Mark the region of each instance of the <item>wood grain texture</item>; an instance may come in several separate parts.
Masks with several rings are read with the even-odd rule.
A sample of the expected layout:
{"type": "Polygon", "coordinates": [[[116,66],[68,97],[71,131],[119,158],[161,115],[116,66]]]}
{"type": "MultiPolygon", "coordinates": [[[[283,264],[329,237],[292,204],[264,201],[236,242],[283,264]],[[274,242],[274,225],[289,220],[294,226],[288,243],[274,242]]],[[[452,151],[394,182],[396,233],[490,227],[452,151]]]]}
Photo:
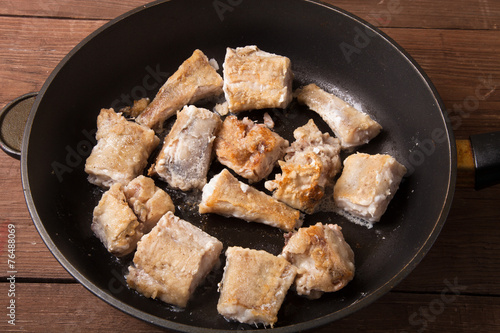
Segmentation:
{"type": "Polygon", "coordinates": [[[491,102],[500,100],[500,59],[494,55],[500,53],[500,31],[484,31],[479,32],[468,30],[445,30],[437,29],[427,30],[387,28],[383,30],[408,52],[424,70],[433,82],[444,101],[449,101],[448,108],[453,108],[453,104],[463,103],[468,98],[480,98],[484,96],[484,100],[491,102]]]}
{"type": "MultiPolygon", "coordinates": [[[[1,184],[2,188],[7,190],[0,191],[0,245],[1,243],[0,252],[0,277],[5,277],[7,270],[7,228],[8,224],[14,224],[16,229],[16,264],[17,276],[21,278],[38,278],[71,279],[71,277],[61,265],[56,260],[47,249],[36,229],[31,219],[25,203],[20,173],[20,162],[2,153],[0,160],[0,174],[2,175],[1,184]]],[[[0,298],[5,295],[1,294],[0,298]]]]}
{"type": "MultiPolygon", "coordinates": [[[[336,0],[324,0],[323,2],[350,12],[361,17],[377,27],[387,27],[449,29],[499,30],[498,17],[500,13],[500,4],[496,1],[472,0],[457,0],[451,5],[446,1],[424,0],[420,1],[404,0],[368,0],[364,1],[336,0]]],[[[151,1],[139,0],[109,0],[105,1],[91,0],[82,1],[73,0],[0,0],[0,15],[17,16],[50,17],[60,17],[78,19],[102,19],[109,20],[128,11],[149,3],[151,1]]]]}
{"type": "MultiPolygon", "coordinates": [[[[449,288],[446,282],[441,285],[440,293],[433,294],[420,294],[391,292],[379,299],[376,306],[369,306],[350,316],[335,322],[336,324],[318,328],[309,332],[327,333],[334,332],[416,332],[421,329],[431,332],[498,332],[500,325],[498,315],[500,311],[500,298],[461,295],[459,289],[449,288]],[[489,313],[497,313],[490,317],[489,313]],[[455,290],[456,294],[449,290],[455,290]]],[[[57,327],[58,332],[171,332],[136,319],[108,305],[77,284],[33,283],[18,284],[18,293],[17,302],[23,305],[18,308],[15,328],[4,321],[0,321],[0,332],[47,332],[49,327],[57,327]],[[36,302],[30,295],[36,294],[36,302]],[[75,302],[75,295],[78,295],[78,302],[75,302]]],[[[452,281],[447,281],[455,288],[461,288],[460,283],[456,284],[452,281]]],[[[6,292],[6,286],[0,286],[0,292],[6,292]]]]}
{"type": "MultiPolygon", "coordinates": [[[[500,201],[500,185],[485,190],[457,189],[449,217],[436,243],[417,268],[391,292],[361,311],[315,332],[417,332],[424,328],[426,332],[500,332],[500,201]],[[448,283],[454,282],[463,287],[459,295],[441,309],[439,301],[448,283]]],[[[457,138],[466,138],[470,135],[500,129],[500,2],[483,0],[466,1],[354,0],[326,1],[348,11],[374,24],[403,47],[425,71],[439,92],[448,111],[457,138]]],[[[58,331],[78,332],[119,330],[132,332],[163,331],[127,315],[106,304],[79,285],[52,256],[38,234],[27,211],[20,177],[19,162],[0,152],[0,263],[0,305],[6,299],[7,291],[6,227],[10,223],[16,224],[16,266],[19,278],[16,285],[18,308],[18,325],[9,327],[1,311],[0,331],[18,331],[35,332],[58,331]]],[[[147,2],[136,0],[114,1],[78,0],[0,0],[0,108],[19,95],[40,89],[51,72],[75,45],[109,20],[147,2]]]]}
{"type": "Polygon", "coordinates": [[[474,0],[470,1],[466,0],[461,0],[455,1],[451,4],[446,1],[423,0],[419,1],[405,0],[378,0],[360,1],[338,0],[326,0],[325,2],[341,8],[361,17],[370,23],[378,27],[393,27],[408,28],[431,29],[464,29],[499,30],[499,24],[498,17],[500,13],[500,3],[493,1],[474,0]]]}
{"type": "Polygon", "coordinates": [[[0,15],[11,16],[49,17],[58,18],[101,20],[99,19],[109,20],[138,7],[149,3],[152,1],[142,0],[127,0],[123,1],[117,0],[109,0],[105,1],[91,0],[82,1],[76,0],[36,0],[32,1],[20,0],[0,0],[0,15]]]}
{"type": "Polygon", "coordinates": [[[107,21],[88,21],[42,18],[24,17],[0,17],[0,78],[3,87],[9,87],[9,89],[0,89],[0,106],[2,107],[11,100],[25,93],[39,91],[47,78],[60,61],[80,42],[87,36],[105,23],[107,21]]]}
{"type": "Polygon", "coordinates": [[[500,231],[493,227],[498,223],[500,217],[499,198],[500,190],[497,186],[480,191],[469,189],[456,189],[453,205],[446,223],[437,241],[422,262],[395,290],[406,291],[437,292],[445,279],[451,279],[458,278],[467,288],[467,293],[486,295],[500,295],[500,286],[498,282],[500,277],[500,231]]]}

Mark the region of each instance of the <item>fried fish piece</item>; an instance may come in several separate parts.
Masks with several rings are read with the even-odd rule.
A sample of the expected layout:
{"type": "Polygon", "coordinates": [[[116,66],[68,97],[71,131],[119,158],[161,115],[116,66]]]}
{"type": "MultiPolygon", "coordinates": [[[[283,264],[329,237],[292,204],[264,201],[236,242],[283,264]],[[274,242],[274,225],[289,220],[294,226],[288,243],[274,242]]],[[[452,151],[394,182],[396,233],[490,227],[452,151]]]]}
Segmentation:
{"type": "Polygon", "coordinates": [[[291,63],[289,58],[259,50],[257,46],[253,45],[234,49],[227,48],[225,59],[223,66],[224,78],[224,85],[223,87],[229,110],[234,113],[252,109],[275,108],[286,108],[292,99],[292,88],[293,74],[291,68],[291,63]]]}
{"type": "Polygon", "coordinates": [[[146,127],[125,119],[122,115],[117,113],[112,109],[102,109],[97,119],[97,132],[96,134],[97,144],[92,150],[91,155],[86,159],[85,172],[90,175],[88,178],[89,182],[102,187],[107,188],[116,183],[126,185],[136,177],[141,174],[147,165],[149,156],[159,143],[159,138],[155,135],[154,131],[146,127]]]}
{"type": "Polygon", "coordinates": [[[235,177],[225,168],[208,182],[203,189],[202,198],[199,208],[200,214],[211,213],[215,213],[223,216],[240,218],[249,222],[258,222],[282,229],[286,231],[290,231],[301,226],[303,222],[300,211],[294,209],[264,193],[240,181],[235,177]]]}
{"type": "Polygon", "coordinates": [[[334,292],[343,288],[353,279],[355,271],[354,258],[354,254],[350,246],[345,240],[341,231],[343,229],[337,225],[317,223],[315,225],[305,228],[300,228],[297,232],[286,235],[286,244],[282,251],[281,256],[298,268],[296,277],[294,283],[296,290],[299,295],[303,295],[311,299],[316,299],[322,296],[323,292],[334,292]]]}
{"type": "Polygon", "coordinates": [[[234,171],[239,175],[253,182],[257,182],[269,175],[277,161],[282,158],[289,143],[276,133],[272,131],[264,124],[257,124],[247,118],[240,121],[234,116],[228,116],[225,119],[215,141],[214,147],[217,158],[220,163],[228,167],[234,171]]]}
{"type": "Polygon", "coordinates": [[[292,207],[308,213],[313,213],[323,197],[326,186],[332,184],[335,176],[341,169],[340,154],[340,144],[338,138],[333,138],[327,133],[322,133],[311,118],[307,124],[298,128],[294,132],[295,140],[286,151],[285,161],[278,161],[282,171],[282,174],[276,174],[275,179],[265,182],[265,188],[270,191],[274,191],[273,197],[287,204],[292,207]]]}
{"type": "Polygon", "coordinates": [[[239,247],[229,247],[226,251],[226,264],[224,269],[223,278],[220,284],[220,295],[217,307],[218,312],[227,319],[249,324],[261,324],[273,326],[277,319],[278,312],[289,289],[294,280],[297,269],[286,260],[261,250],[246,249],[239,247]]]}
{"type": "Polygon", "coordinates": [[[385,212],[389,203],[392,199],[399,187],[400,182],[407,171],[405,167],[389,155],[383,154],[370,155],[363,153],[356,153],[346,158],[344,162],[344,169],[334,188],[334,201],[337,207],[341,208],[353,215],[361,218],[371,223],[377,222],[385,212]]]}
{"type": "Polygon", "coordinates": [[[149,234],[145,235],[137,245],[137,250],[134,256],[133,265],[129,266],[129,271],[126,277],[128,285],[145,296],[153,299],[157,298],[165,302],[182,308],[186,307],[191,296],[195,290],[203,281],[208,274],[219,262],[219,257],[223,247],[221,242],[190,223],[177,217],[171,212],[167,212],[149,234]]]}
{"type": "Polygon", "coordinates": [[[137,122],[158,131],[162,130],[164,121],[174,115],[186,105],[195,103],[199,100],[217,96],[222,94],[223,80],[204,53],[197,49],[193,53],[166,82],[160,89],[156,96],[143,112],[136,119],[137,122]]]}
{"type": "Polygon", "coordinates": [[[317,155],[310,153],[302,157],[307,158],[306,163],[299,163],[279,161],[279,165],[281,169],[281,174],[276,174],[275,179],[265,182],[265,188],[273,193],[272,197],[294,208],[302,211],[308,214],[312,214],[324,195],[324,187],[320,185],[319,181],[322,173],[322,165],[317,155]]]}
{"type": "Polygon", "coordinates": [[[206,177],[213,155],[213,144],[216,134],[222,123],[220,117],[216,114],[206,109],[190,105],[185,107],[178,114],[172,129],[166,137],[161,151],[156,160],[151,170],[150,175],[157,175],[171,186],[186,191],[193,189],[202,189],[207,181],[206,177]]]}
{"type": "Polygon", "coordinates": [[[154,227],[161,217],[169,211],[175,212],[175,207],[169,195],[163,190],[156,186],[153,179],[140,175],[125,186],[123,190],[129,204],[138,218],[139,222],[143,224],[142,229],[144,234],[148,233],[154,227]]]}
{"type": "Polygon", "coordinates": [[[117,183],[111,186],[109,190],[104,193],[99,203],[95,208],[93,212],[93,220],[91,226],[92,231],[101,241],[109,252],[117,256],[123,256],[128,254],[135,250],[137,243],[143,235],[141,225],[133,211],[129,206],[125,196],[122,190],[122,185],[117,183]]]}
{"type": "Polygon", "coordinates": [[[133,105],[124,107],[121,109],[119,111],[127,116],[135,118],[136,117],[140,115],[146,108],[149,104],[150,102],[149,98],[141,98],[141,99],[133,101],[133,105]]]}
{"type": "Polygon", "coordinates": [[[358,146],[367,143],[376,136],[378,135],[382,128],[380,124],[370,118],[370,116],[356,109],[338,97],[323,90],[314,84],[310,84],[297,90],[294,95],[296,96],[299,103],[305,104],[312,110],[319,114],[322,118],[329,126],[337,137],[341,140],[341,146],[346,149],[358,146]]]}

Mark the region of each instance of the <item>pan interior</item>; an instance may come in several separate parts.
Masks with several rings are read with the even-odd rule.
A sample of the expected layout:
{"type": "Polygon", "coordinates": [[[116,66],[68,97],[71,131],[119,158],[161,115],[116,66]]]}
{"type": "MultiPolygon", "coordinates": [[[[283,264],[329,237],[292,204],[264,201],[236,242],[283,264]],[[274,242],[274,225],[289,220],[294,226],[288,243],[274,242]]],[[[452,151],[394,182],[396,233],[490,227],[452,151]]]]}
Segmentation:
{"type": "MultiPolygon", "coordinates": [[[[255,327],[228,322],[216,313],[218,295],[216,286],[221,277],[221,270],[212,273],[185,310],[179,311],[164,303],[146,298],[127,288],[123,278],[132,257],[117,259],[106,251],[90,230],[93,210],[103,191],[87,182],[84,166],[94,142],[97,115],[102,107],[120,107],[146,95],[153,98],[160,86],[195,49],[199,49],[222,65],[226,48],[256,44],[260,49],[290,57],[295,76],[294,86],[313,83],[338,94],[368,113],[384,127],[383,132],[370,143],[358,150],[369,153],[388,153],[407,166],[409,172],[381,221],[371,229],[356,225],[333,213],[319,213],[306,217],[305,226],[318,222],[339,224],[356,257],[356,277],[345,289],[313,301],[306,300],[290,292],[280,312],[276,331],[310,327],[340,318],[371,302],[399,282],[422,258],[436,237],[446,217],[454,184],[454,145],[439,99],[427,79],[407,56],[387,38],[341,10],[306,1],[241,1],[223,9],[217,7],[217,2],[203,2],[192,0],[158,2],[118,18],[82,42],[60,64],[43,87],[28,124],[31,128],[24,141],[22,172],[30,210],[43,239],[59,261],[84,285],[103,299],[131,314],[165,327],[189,331],[250,329],[255,327]]],[[[218,238],[227,246],[237,245],[266,250],[277,255],[283,245],[283,232],[267,226],[214,216],[201,216],[185,204],[196,200],[196,194],[181,194],[168,190],[165,183],[157,183],[171,193],[177,206],[177,214],[218,238]]],[[[293,129],[304,124],[312,116],[323,131],[329,130],[319,118],[302,106],[293,103],[287,111],[267,110],[276,122],[276,131],[292,142],[293,129]]],[[[250,113],[249,117],[262,120],[263,112],[250,113]]],[[[210,175],[221,169],[215,162],[210,175]]]]}

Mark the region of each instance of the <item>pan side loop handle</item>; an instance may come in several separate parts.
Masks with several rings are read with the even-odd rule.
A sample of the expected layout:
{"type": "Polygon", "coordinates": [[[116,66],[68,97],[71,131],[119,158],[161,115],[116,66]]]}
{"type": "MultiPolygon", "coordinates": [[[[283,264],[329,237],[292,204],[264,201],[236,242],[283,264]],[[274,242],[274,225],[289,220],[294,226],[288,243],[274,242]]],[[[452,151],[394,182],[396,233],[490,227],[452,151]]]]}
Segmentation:
{"type": "Polygon", "coordinates": [[[22,140],[24,133],[26,123],[30,112],[38,93],[28,93],[17,98],[4,107],[0,112],[0,148],[10,156],[20,160],[21,154],[22,140]]]}
{"type": "Polygon", "coordinates": [[[482,189],[500,183],[500,130],[499,132],[485,133],[471,136],[470,139],[472,149],[474,157],[475,173],[475,189],[482,189]]]}

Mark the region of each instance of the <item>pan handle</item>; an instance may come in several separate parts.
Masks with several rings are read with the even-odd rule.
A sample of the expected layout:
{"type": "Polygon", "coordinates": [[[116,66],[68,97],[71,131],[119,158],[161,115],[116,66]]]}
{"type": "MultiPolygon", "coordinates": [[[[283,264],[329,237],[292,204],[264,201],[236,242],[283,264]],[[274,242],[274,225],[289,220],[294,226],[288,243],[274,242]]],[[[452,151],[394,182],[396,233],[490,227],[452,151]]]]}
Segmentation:
{"type": "Polygon", "coordinates": [[[17,98],[4,107],[0,112],[0,148],[9,155],[20,160],[21,154],[22,140],[27,119],[38,93],[28,93],[17,98]]]}
{"type": "Polygon", "coordinates": [[[500,183],[500,131],[498,132],[487,133],[470,136],[469,140],[457,140],[457,153],[458,177],[457,186],[473,187],[477,190],[482,189],[500,183]]]}

